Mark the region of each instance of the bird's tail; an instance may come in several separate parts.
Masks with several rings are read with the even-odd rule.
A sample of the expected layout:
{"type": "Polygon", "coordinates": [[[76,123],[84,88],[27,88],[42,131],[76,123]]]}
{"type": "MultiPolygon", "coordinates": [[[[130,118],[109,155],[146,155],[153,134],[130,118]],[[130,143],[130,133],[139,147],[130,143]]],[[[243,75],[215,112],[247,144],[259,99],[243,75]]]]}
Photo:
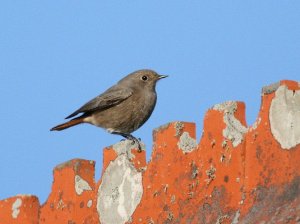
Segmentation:
{"type": "Polygon", "coordinates": [[[84,117],[77,117],[79,118],[75,118],[65,123],[61,124],[58,125],[50,129],[50,131],[60,131],[68,128],[79,124],[84,123],[84,117]]]}

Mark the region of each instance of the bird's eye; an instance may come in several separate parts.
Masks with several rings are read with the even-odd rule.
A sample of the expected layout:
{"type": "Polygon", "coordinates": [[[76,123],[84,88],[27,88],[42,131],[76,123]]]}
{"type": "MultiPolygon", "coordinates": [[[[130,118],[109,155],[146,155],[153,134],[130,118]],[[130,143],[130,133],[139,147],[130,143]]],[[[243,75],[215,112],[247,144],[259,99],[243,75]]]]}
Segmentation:
{"type": "Polygon", "coordinates": [[[147,81],[148,79],[148,77],[144,75],[145,76],[143,76],[140,78],[144,81],[147,81]]]}

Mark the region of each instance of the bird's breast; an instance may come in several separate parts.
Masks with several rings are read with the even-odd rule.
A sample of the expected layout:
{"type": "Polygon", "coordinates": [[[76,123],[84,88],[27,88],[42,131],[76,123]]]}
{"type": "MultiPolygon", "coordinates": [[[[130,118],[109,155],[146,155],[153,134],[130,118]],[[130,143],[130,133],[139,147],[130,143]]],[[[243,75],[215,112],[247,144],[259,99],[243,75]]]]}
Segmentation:
{"type": "Polygon", "coordinates": [[[156,93],[149,93],[145,92],[140,94],[137,92],[130,97],[125,100],[119,104],[105,110],[101,111],[95,112],[92,116],[87,122],[103,128],[109,131],[124,133],[130,133],[136,130],[144,124],[148,119],[152,113],[154,109],[156,102],[156,93]]]}

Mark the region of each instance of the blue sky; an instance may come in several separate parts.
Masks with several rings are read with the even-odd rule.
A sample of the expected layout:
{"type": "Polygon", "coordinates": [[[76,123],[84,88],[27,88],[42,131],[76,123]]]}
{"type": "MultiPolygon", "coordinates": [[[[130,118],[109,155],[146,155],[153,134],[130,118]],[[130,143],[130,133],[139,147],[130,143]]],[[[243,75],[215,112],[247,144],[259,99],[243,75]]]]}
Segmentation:
{"type": "Polygon", "coordinates": [[[0,148],[1,152],[0,175],[1,182],[0,199],[23,193],[37,195],[43,204],[51,190],[53,166],[74,158],[97,160],[97,180],[100,175],[102,164],[102,149],[122,139],[90,125],[83,125],[61,132],[49,132],[51,127],[64,121],[65,117],[89,100],[105,90],[127,74],[140,68],[151,68],[162,74],[166,74],[170,77],[163,80],[157,85],[158,100],[155,110],[148,122],[134,134],[146,143],[148,160],[151,154],[152,130],[168,122],[177,120],[196,122],[198,141],[201,133],[204,114],[212,105],[229,100],[240,100],[246,103],[247,122],[250,126],[255,121],[260,105],[260,92],[262,87],[282,79],[300,80],[300,1],[257,1],[108,1],[33,1],[6,1],[0,2],[0,98],[1,104],[0,117],[0,148]]]}

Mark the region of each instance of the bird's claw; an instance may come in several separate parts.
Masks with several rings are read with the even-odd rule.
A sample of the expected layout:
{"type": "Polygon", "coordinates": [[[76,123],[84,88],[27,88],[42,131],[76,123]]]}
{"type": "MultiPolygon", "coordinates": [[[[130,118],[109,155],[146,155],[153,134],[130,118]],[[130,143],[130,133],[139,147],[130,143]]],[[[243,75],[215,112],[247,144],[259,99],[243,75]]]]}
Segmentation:
{"type": "Polygon", "coordinates": [[[139,153],[143,151],[142,150],[140,143],[140,138],[138,139],[134,140],[136,139],[132,139],[132,143],[130,144],[135,145],[136,142],[138,144],[138,150],[137,150],[139,153]],[[136,140],[137,140],[138,141],[136,141],[136,140]]]}
{"type": "Polygon", "coordinates": [[[132,141],[131,143],[133,146],[136,142],[138,145],[138,150],[137,150],[139,153],[142,152],[141,144],[140,143],[141,139],[139,138],[135,138],[134,136],[126,134],[122,134],[122,135],[124,138],[132,141]]]}

